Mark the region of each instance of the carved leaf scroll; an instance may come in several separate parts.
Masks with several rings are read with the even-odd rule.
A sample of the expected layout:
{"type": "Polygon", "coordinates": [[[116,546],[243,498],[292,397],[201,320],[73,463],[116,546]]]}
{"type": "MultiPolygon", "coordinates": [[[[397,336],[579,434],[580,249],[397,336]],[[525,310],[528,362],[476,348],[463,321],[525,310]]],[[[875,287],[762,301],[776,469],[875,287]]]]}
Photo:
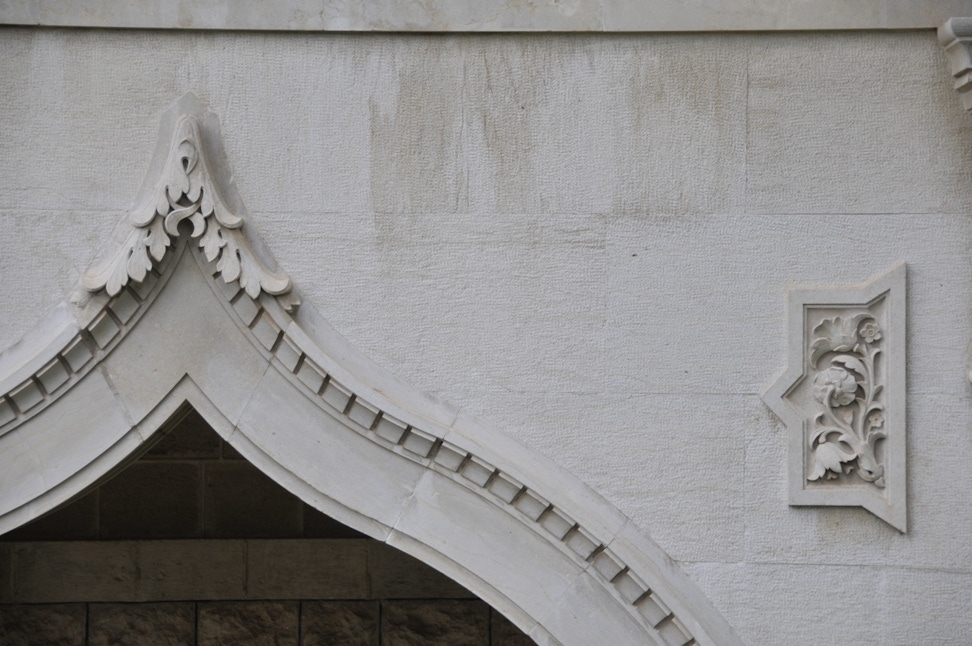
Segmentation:
{"type": "Polygon", "coordinates": [[[883,467],[877,454],[877,444],[886,437],[883,431],[882,376],[875,368],[875,360],[880,353],[881,329],[870,312],[865,311],[847,317],[837,316],[825,319],[814,328],[808,361],[810,370],[816,369],[821,358],[829,357],[829,366],[816,370],[813,381],[813,395],[819,405],[819,412],[814,417],[814,426],[809,439],[809,447],[813,452],[813,462],[807,479],[814,482],[822,477],[830,479],[855,472],[861,479],[884,488],[883,467]]]}
{"type": "Polygon", "coordinates": [[[180,224],[187,221],[191,226],[190,237],[195,240],[209,262],[216,262],[217,273],[228,283],[237,281],[251,298],[257,298],[261,292],[276,296],[287,296],[280,301],[290,312],[297,304],[290,278],[283,272],[270,269],[256,255],[242,231],[245,219],[224,200],[201,137],[199,120],[194,113],[181,115],[174,129],[171,145],[152,193],[129,212],[126,220],[130,228],[121,245],[82,273],[81,284],[89,293],[105,289],[110,296],[116,295],[131,281],[141,283],[155,264],[161,262],[172,245],[172,239],[180,236],[180,224]]]}

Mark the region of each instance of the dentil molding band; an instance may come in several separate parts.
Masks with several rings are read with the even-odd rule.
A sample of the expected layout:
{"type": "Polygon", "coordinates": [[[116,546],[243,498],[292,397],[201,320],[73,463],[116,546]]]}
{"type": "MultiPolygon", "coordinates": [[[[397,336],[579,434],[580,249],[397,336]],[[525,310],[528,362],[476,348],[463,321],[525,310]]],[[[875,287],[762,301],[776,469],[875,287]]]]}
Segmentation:
{"type": "Polygon", "coordinates": [[[0,534],[30,521],[91,489],[141,452],[168,419],[190,404],[243,456],[302,500],[356,529],[420,558],[466,586],[508,617],[540,644],[653,644],[668,646],[740,644],[730,627],[674,563],[624,515],[573,476],[489,426],[405,385],[358,353],[307,305],[300,308],[290,281],[246,228],[244,207],[234,187],[219,137],[218,119],[189,94],[165,114],[156,155],[134,208],[117,227],[112,242],[82,277],[80,290],[23,340],[0,355],[0,534]]]}
{"type": "Polygon", "coordinates": [[[789,356],[787,371],[762,395],[765,402],[786,422],[789,436],[789,499],[791,505],[862,506],[904,533],[907,527],[906,492],[905,286],[906,267],[903,263],[861,287],[800,289],[788,291],[789,356]]]}

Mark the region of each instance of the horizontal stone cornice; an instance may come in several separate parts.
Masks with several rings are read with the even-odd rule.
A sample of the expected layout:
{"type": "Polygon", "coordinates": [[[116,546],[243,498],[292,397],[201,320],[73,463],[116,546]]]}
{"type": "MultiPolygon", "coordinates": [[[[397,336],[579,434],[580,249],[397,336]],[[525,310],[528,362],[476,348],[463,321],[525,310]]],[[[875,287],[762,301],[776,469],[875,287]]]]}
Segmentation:
{"type": "Polygon", "coordinates": [[[950,16],[970,12],[968,0],[951,0],[842,2],[838,0],[725,0],[687,3],[679,0],[578,0],[511,3],[495,0],[472,3],[418,1],[410,3],[381,0],[366,2],[331,2],[323,0],[283,0],[272,3],[239,3],[228,6],[221,2],[174,2],[167,0],[144,0],[122,3],[99,0],[76,2],[68,0],[25,0],[0,5],[0,24],[84,27],[290,31],[481,32],[635,32],[932,29],[950,16]]]}

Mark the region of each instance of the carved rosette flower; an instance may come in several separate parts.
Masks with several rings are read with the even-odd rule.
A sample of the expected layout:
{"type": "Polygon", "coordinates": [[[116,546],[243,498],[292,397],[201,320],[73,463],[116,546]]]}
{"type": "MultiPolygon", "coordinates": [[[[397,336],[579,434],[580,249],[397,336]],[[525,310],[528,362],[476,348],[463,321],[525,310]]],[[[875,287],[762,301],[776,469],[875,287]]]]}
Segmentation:
{"type": "Polygon", "coordinates": [[[849,404],[854,401],[858,386],[856,378],[844,368],[834,366],[826,370],[819,372],[814,381],[813,391],[816,399],[825,405],[842,406],[849,404]]]}
{"type": "Polygon", "coordinates": [[[874,343],[882,338],[880,327],[874,321],[870,321],[861,326],[860,334],[865,343],[871,344],[874,343]]]}
{"type": "MultiPolygon", "coordinates": [[[[204,151],[196,117],[190,114],[182,117],[176,127],[172,144],[158,183],[151,197],[129,213],[127,222],[133,227],[122,246],[111,256],[88,269],[82,276],[82,287],[93,293],[105,288],[109,295],[116,295],[129,281],[142,282],[155,263],[163,259],[174,238],[180,236],[179,225],[185,220],[193,226],[189,236],[196,240],[209,262],[217,261],[216,270],[227,283],[237,281],[251,298],[257,298],[261,291],[278,297],[291,292],[292,284],[287,274],[269,269],[256,257],[242,233],[243,218],[229,208],[220,193],[204,151]]],[[[299,303],[295,296],[280,300],[286,309],[291,310],[299,303]]]]}

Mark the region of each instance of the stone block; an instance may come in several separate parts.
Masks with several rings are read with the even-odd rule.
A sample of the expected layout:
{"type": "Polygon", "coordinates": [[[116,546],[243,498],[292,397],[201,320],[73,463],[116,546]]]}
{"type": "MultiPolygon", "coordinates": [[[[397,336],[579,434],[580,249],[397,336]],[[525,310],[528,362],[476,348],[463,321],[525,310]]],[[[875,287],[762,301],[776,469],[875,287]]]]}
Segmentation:
{"type": "Polygon", "coordinates": [[[373,598],[474,598],[473,594],[457,583],[424,563],[397,549],[376,541],[370,541],[369,546],[370,551],[369,568],[373,598]]]}
{"type": "Polygon", "coordinates": [[[222,445],[222,452],[221,456],[225,461],[230,459],[235,460],[245,459],[234,447],[223,440],[222,445]]]}
{"type": "MultiPolygon", "coordinates": [[[[543,619],[545,626],[553,627],[551,634],[560,643],[583,644],[642,644],[649,641],[642,625],[628,610],[625,604],[620,604],[605,590],[597,579],[585,573],[575,579],[566,592],[557,599],[543,619]],[[610,640],[605,640],[605,633],[609,629],[611,634],[610,640]]],[[[710,643],[727,644],[732,642],[717,639],[710,643]]],[[[686,646],[690,639],[684,638],[677,646],[686,646]]],[[[669,641],[654,642],[669,646],[669,641]]]]}
{"type": "Polygon", "coordinates": [[[249,598],[270,599],[367,599],[369,591],[368,540],[295,539],[291,540],[249,540],[247,551],[247,590],[249,598]]]}
{"type": "Polygon", "coordinates": [[[1,540],[23,541],[68,540],[89,540],[98,538],[98,521],[99,507],[97,493],[93,492],[15,530],[4,535],[1,540]]]}
{"type": "Polygon", "coordinates": [[[303,537],[308,538],[333,538],[364,539],[365,535],[343,524],[305,504],[303,508],[303,537]]]}
{"type": "Polygon", "coordinates": [[[416,644],[427,646],[489,646],[489,607],[479,600],[397,600],[382,602],[381,640],[382,646],[412,646],[416,644]]]}
{"type": "Polygon", "coordinates": [[[144,458],[153,459],[171,458],[182,459],[191,459],[220,458],[221,439],[197,412],[193,410],[153,447],[145,454],[144,458]]]}
{"type": "Polygon", "coordinates": [[[463,576],[465,572],[492,573],[489,581],[502,598],[497,602],[498,609],[507,614],[518,612],[521,619],[541,617],[549,610],[552,600],[559,598],[577,576],[578,568],[573,556],[569,556],[553,544],[547,532],[523,531],[522,522],[491,501],[449,479],[441,478],[427,478],[418,484],[406,510],[402,513],[388,541],[392,546],[400,544],[412,551],[422,554],[425,561],[435,563],[436,567],[456,578],[463,576]]]}
{"type": "Polygon", "coordinates": [[[885,576],[887,594],[884,603],[884,617],[886,628],[887,641],[899,644],[927,644],[960,646],[969,643],[972,632],[972,613],[970,609],[970,591],[972,587],[972,572],[917,572],[911,567],[899,567],[888,570],[885,576]],[[928,590],[929,593],[915,593],[919,590],[928,590]]]}
{"type": "Polygon", "coordinates": [[[349,431],[345,425],[308,398],[293,396],[294,384],[275,370],[269,370],[252,396],[247,409],[238,425],[239,433],[257,446],[281,448],[264,456],[255,453],[252,458],[257,465],[268,470],[273,470],[289,480],[292,476],[279,472],[280,465],[284,465],[293,477],[322,492],[345,508],[352,510],[378,534],[386,531],[399,516],[415,485],[426,472],[423,466],[401,457],[360,434],[349,431]]]}
{"type": "Polygon", "coordinates": [[[225,461],[205,464],[205,536],[216,538],[295,538],[301,536],[302,502],[269,478],[249,463],[244,461],[225,461]]]}
{"type": "Polygon", "coordinates": [[[0,603],[8,603],[13,601],[12,568],[12,546],[9,544],[0,543],[0,603]]]}
{"type": "Polygon", "coordinates": [[[379,603],[375,601],[306,601],[302,604],[301,639],[301,646],[379,646],[379,603]]]}
{"type": "MultiPolygon", "coordinates": [[[[29,434],[24,426],[2,436],[4,448],[0,453],[8,459],[0,470],[0,488],[3,492],[1,504],[4,513],[28,503],[56,484],[61,483],[106,453],[121,454],[136,447],[123,408],[101,373],[94,371],[57,398],[57,410],[71,411],[66,413],[44,411],[31,419],[29,434]],[[97,429],[90,433],[84,429],[97,429]]],[[[46,506],[34,507],[38,512],[46,511],[46,506]]]]}
{"type": "Polygon", "coordinates": [[[41,605],[0,605],[0,644],[7,646],[86,646],[86,610],[84,604],[43,604],[41,605]]]}
{"type": "Polygon", "coordinates": [[[535,646],[535,642],[526,635],[512,623],[496,611],[491,609],[490,614],[490,646],[535,646]]]}
{"type": "Polygon", "coordinates": [[[190,540],[164,541],[142,541],[137,544],[137,560],[139,572],[136,593],[136,599],[144,601],[241,599],[246,597],[245,542],[241,540],[190,540]]]}
{"type": "Polygon", "coordinates": [[[172,644],[195,644],[195,608],[193,603],[183,603],[91,604],[89,610],[88,642],[86,646],[168,646],[172,644]]]}
{"type": "Polygon", "coordinates": [[[100,534],[102,539],[151,539],[200,537],[202,532],[201,513],[201,488],[200,467],[192,462],[135,462],[100,489],[100,534]]]}
{"type": "Polygon", "coordinates": [[[237,646],[244,643],[250,646],[298,646],[298,602],[250,601],[239,602],[222,602],[200,603],[198,607],[197,646],[237,646]]]}
{"type": "Polygon", "coordinates": [[[28,603],[84,602],[95,601],[131,601],[136,587],[137,571],[135,559],[136,547],[134,542],[118,541],[114,542],[47,542],[11,544],[11,566],[14,596],[14,601],[28,603]]]}

